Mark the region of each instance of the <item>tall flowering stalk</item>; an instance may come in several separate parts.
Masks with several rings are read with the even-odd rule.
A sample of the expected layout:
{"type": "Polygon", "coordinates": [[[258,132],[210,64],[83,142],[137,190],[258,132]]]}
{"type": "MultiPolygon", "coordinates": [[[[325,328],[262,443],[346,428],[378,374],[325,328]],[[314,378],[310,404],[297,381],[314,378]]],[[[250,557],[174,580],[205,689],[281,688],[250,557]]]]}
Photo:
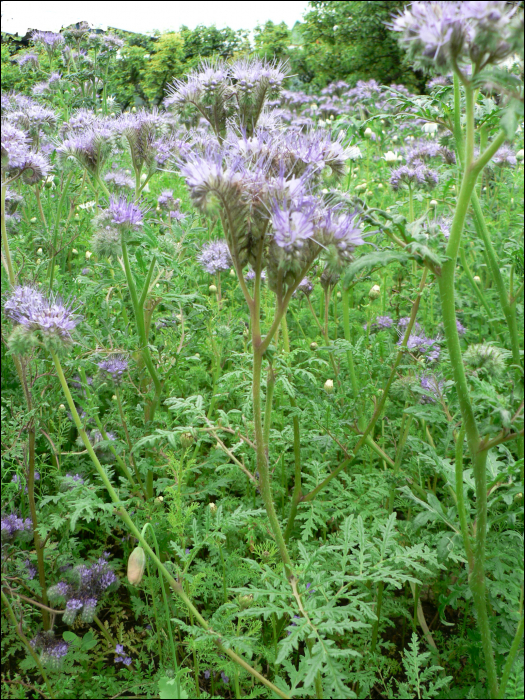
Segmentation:
{"type": "MultiPolygon", "coordinates": [[[[329,266],[334,274],[350,259],[355,246],[363,243],[358,214],[344,209],[341,205],[330,206],[317,194],[323,169],[329,168],[334,175],[343,175],[348,154],[339,141],[333,142],[325,132],[300,133],[256,126],[266,99],[281,84],[284,75],[273,66],[256,61],[239,61],[227,71],[222,69],[211,76],[209,65],[191,77],[188,83],[175,85],[170,101],[178,106],[192,103],[207,118],[215,134],[195,145],[194,150],[179,161],[180,169],[188,184],[193,204],[206,214],[220,217],[231,259],[250,314],[253,361],[252,398],[258,473],[262,498],[287,575],[293,578],[293,567],[274,504],[268,460],[268,435],[271,416],[272,381],[269,382],[263,421],[261,381],[263,364],[273,339],[286,314],[290,299],[321,252],[326,252],[329,266]],[[276,296],[273,317],[263,330],[261,319],[261,283],[265,270],[269,286],[276,296]],[[249,264],[253,272],[253,287],[248,289],[243,271],[249,264]]],[[[265,122],[273,120],[270,112],[265,122]]]]}
{"type": "Polygon", "coordinates": [[[430,65],[444,72],[453,70],[455,85],[455,135],[461,158],[462,179],[446,251],[447,259],[443,265],[438,279],[445,335],[462,417],[462,428],[458,436],[457,482],[462,490],[462,450],[463,434],[466,438],[474,472],[476,492],[476,532],[474,545],[471,550],[464,523],[466,518],[461,498],[458,503],[469,567],[469,581],[477,616],[486,666],[490,697],[497,698],[504,696],[506,680],[514,654],[509,655],[501,686],[498,681],[486,602],[485,553],[487,522],[487,500],[486,463],[489,448],[497,444],[499,439],[489,441],[480,435],[474,407],[469,393],[461,349],[455,307],[455,269],[465,220],[479,175],[505,141],[506,133],[502,130],[476,157],[474,112],[481,71],[492,64],[501,61],[516,50],[523,23],[516,6],[503,2],[415,2],[393,21],[392,28],[399,32],[410,56],[422,65],[430,65]],[[465,128],[463,133],[461,125],[460,100],[460,84],[465,94],[465,128]]]}

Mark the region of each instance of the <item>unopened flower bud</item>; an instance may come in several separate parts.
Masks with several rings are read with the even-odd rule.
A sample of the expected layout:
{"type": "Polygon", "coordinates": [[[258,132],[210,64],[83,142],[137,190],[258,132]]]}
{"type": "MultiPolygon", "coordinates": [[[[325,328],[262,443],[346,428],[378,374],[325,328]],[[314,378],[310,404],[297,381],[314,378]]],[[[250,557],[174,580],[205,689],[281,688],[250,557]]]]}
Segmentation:
{"type": "Polygon", "coordinates": [[[370,289],[369,294],[369,298],[372,300],[379,298],[380,294],[381,294],[381,290],[380,286],[376,284],[370,289]]]}
{"type": "Polygon", "coordinates": [[[36,217],[32,217],[30,220],[31,223],[36,223],[37,219],[36,217]]]}
{"type": "Polygon", "coordinates": [[[208,505],[209,509],[212,514],[215,514],[217,511],[217,507],[215,503],[214,502],[210,502],[208,505]]]}
{"type": "Polygon", "coordinates": [[[433,199],[431,201],[430,199],[429,205],[430,207],[435,208],[438,204],[437,200],[433,199]]]}
{"type": "Polygon", "coordinates": [[[481,278],[477,275],[476,274],[473,278],[476,283],[480,284],[481,282],[481,278]]]}
{"type": "Polygon", "coordinates": [[[146,563],[146,558],[145,553],[142,547],[138,546],[133,551],[128,559],[127,576],[129,583],[133,585],[138,585],[142,579],[146,563]]]}
{"type": "Polygon", "coordinates": [[[236,273],[234,269],[232,268],[229,273],[231,277],[235,277],[236,275],[236,273]]]}
{"type": "Polygon", "coordinates": [[[211,293],[215,293],[217,292],[217,288],[216,285],[212,284],[210,285],[209,286],[209,292],[211,293]]]}
{"type": "Polygon", "coordinates": [[[238,597],[238,601],[241,608],[241,609],[245,609],[251,606],[251,605],[253,601],[253,595],[249,594],[247,595],[241,595],[238,597]]]}
{"type": "Polygon", "coordinates": [[[383,189],[383,184],[381,183],[380,182],[377,186],[378,189],[381,190],[383,189]]]}
{"type": "Polygon", "coordinates": [[[91,258],[92,254],[92,252],[88,251],[86,251],[85,255],[85,259],[88,260],[91,258]]]}
{"type": "Polygon", "coordinates": [[[188,449],[193,444],[194,440],[193,435],[189,432],[185,432],[180,434],[180,442],[183,449],[188,449]]]}
{"type": "Polygon", "coordinates": [[[364,135],[367,137],[369,137],[373,132],[371,128],[369,127],[367,127],[364,132],[364,135]]]}
{"type": "Polygon", "coordinates": [[[315,341],[310,344],[310,348],[313,352],[314,351],[318,348],[318,345],[315,341]]]}
{"type": "Polygon", "coordinates": [[[155,502],[161,504],[164,500],[163,496],[159,496],[155,498],[155,502]]]}
{"type": "Polygon", "coordinates": [[[333,393],[334,389],[334,384],[333,380],[329,379],[328,378],[324,384],[324,390],[329,394],[333,393]]]}
{"type": "Polygon", "coordinates": [[[42,248],[38,248],[37,251],[37,255],[39,255],[39,256],[43,254],[43,250],[42,248]]]}
{"type": "Polygon", "coordinates": [[[112,399],[113,401],[117,401],[117,395],[112,395],[112,399]]]}
{"type": "Polygon", "coordinates": [[[71,251],[71,252],[73,255],[77,255],[78,254],[78,250],[74,248],[71,251]]]}
{"type": "Polygon", "coordinates": [[[524,160],[524,149],[521,149],[517,151],[516,155],[516,159],[522,161],[524,160]]]}
{"type": "Polygon", "coordinates": [[[60,404],[59,407],[59,411],[63,412],[67,409],[66,408],[64,404],[60,404]]]}
{"type": "Polygon", "coordinates": [[[41,260],[39,257],[36,261],[36,263],[38,266],[41,262],[41,260]]]}

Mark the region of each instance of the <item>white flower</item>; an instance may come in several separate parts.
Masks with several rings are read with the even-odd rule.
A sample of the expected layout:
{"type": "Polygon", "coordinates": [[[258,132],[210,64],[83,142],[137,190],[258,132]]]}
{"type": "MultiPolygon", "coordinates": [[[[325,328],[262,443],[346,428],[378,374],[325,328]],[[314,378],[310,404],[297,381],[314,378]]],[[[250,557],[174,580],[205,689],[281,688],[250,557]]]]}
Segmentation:
{"type": "Polygon", "coordinates": [[[88,260],[91,258],[92,254],[92,252],[88,251],[86,251],[85,255],[85,259],[88,260]]]}
{"type": "Polygon", "coordinates": [[[398,160],[398,156],[396,152],[391,151],[387,151],[384,156],[384,160],[388,163],[392,163],[397,161],[398,160]]]}
{"type": "Polygon", "coordinates": [[[427,122],[429,123],[425,123],[422,127],[422,130],[425,134],[430,135],[435,134],[438,130],[439,126],[437,123],[427,122]]]}
{"type": "Polygon", "coordinates": [[[318,124],[320,127],[324,127],[326,123],[324,120],[319,120],[318,124]]]}
{"type": "Polygon", "coordinates": [[[362,153],[358,146],[351,146],[347,151],[347,155],[350,160],[355,160],[359,158],[363,158],[362,153]]]}
{"type": "Polygon", "coordinates": [[[96,207],[96,203],[93,199],[93,201],[89,201],[78,205],[78,208],[83,210],[87,209],[92,210],[96,207]]]}

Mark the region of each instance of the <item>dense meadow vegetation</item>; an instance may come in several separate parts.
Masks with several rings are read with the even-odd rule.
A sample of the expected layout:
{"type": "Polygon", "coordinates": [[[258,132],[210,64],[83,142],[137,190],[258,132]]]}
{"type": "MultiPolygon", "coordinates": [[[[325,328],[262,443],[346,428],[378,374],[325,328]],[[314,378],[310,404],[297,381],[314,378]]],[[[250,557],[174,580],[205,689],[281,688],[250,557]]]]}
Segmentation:
{"type": "Polygon", "coordinates": [[[125,80],[121,62],[142,64],[146,48],[81,24],[59,33],[34,32],[30,47],[12,55],[2,95],[2,698],[523,698],[523,13],[519,3],[475,2],[376,3],[379,21],[359,15],[361,3],[313,3],[307,24],[327,41],[311,40],[289,60],[285,30],[269,24],[256,35],[255,54],[229,29],[203,49],[202,32],[170,33],[157,39],[157,62],[125,80]],[[356,49],[360,31],[384,39],[382,58],[356,49]],[[352,4],[353,22],[329,25],[352,4]]]}

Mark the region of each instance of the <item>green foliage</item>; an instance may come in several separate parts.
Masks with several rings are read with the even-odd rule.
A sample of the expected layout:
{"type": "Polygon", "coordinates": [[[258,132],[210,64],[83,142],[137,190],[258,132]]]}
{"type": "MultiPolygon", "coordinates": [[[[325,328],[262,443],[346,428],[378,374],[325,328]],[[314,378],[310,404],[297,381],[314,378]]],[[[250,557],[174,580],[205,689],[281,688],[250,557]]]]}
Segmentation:
{"type": "Polygon", "coordinates": [[[403,63],[403,56],[396,39],[386,26],[392,14],[406,4],[402,0],[394,2],[347,2],[339,0],[335,2],[325,1],[312,1],[300,30],[304,39],[302,50],[297,56],[297,73],[302,81],[319,87],[338,80],[344,80],[353,85],[359,80],[376,79],[380,84],[403,83],[412,88],[421,86],[421,82],[412,69],[403,63]]]}
{"type": "Polygon", "coordinates": [[[290,52],[290,45],[292,40],[290,31],[285,23],[275,24],[271,21],[267,21],[263,26],[258,25],[254,32],[254,39],[255,51],[261,58],[282,60],[286,60],[289,56],[290,52]]]}
{"type": "Polygon", "coordinates": [[[166,85],[182,75],[185,67],[184,62],[185,54],[183,37],[177,33],[167,33],[160,36],[155,46],[155,52],[149,56],[144,72],[143,90],[151,105],[157,105],[165,98],[166,85]]]}

